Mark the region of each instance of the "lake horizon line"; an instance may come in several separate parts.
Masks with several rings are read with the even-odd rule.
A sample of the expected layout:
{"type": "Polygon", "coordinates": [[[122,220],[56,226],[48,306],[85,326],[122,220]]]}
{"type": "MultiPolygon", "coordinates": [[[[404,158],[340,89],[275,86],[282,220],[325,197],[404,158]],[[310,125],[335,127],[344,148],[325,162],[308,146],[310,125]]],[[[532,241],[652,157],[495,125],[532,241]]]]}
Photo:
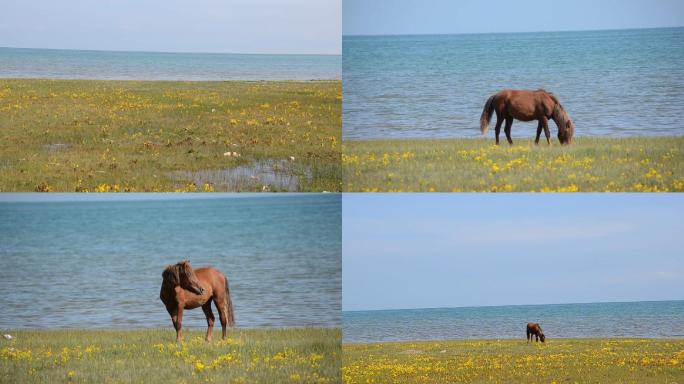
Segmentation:
{"type": "Polygon", "coordinates": [[[436,307],[404,308],[367,309],[355,310],[342,310],[343,313],[374,312],[380,312],[426,310],[464,309],[496,308],[509,307],[520,307],[543,306],[583,305],[602,304],[618,304],[641,303],[651,303],[674,302],[684,302],[684,299],[666,299],[662,300],[640,300],[618,301],[604,301],[582,302],[554,303],[517,304],[492,305],[472,306],[461,306],[445,307],[447,306],[436,307]]]}
{"type": "Polygon", "coordinates": [[[53,48],[31,47],[0,46],[0,49],[27,50],[38,50],[61,51],[84,52],[95,52],[100,53],[104,52],[113,53],[124,53],[128,54],[132,53],[147,54],[178,54],[201,55],[230,55],[253,56],[342,56],[342,53],[255,53],[233,52],[215,52],[193,51],[168,51],[162,50],[158,51],[152,50],[131,50],[109,49],[93,49],[71,48],[53,48]]]}
{"type": "Polygon", "coordinates": [[[428,33],[400,33],[378,34],[342,34],[342,38],[349,37],[392,37],[433,36],[453,36],[466,35],[470,36],[475,35],[498,35],[521,34],[563,33],[599,32],[622,31],[662,30],[665,29],[680,29],[684,28],[684,24],[680,26],[650,27],[618,28],[596,29],[581,29],[573,30],[569,29],[559,30],[520,31],[483,32],[450,32],[428,33]]]}

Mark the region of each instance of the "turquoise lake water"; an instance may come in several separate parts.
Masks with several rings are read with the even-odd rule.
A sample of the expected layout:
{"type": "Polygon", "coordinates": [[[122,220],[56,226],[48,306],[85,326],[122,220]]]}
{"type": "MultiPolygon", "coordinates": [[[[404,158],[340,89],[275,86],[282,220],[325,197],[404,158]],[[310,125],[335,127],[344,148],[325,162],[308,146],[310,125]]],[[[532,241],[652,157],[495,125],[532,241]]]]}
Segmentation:
{"type": "MultiPolygon", "coordinates": [[[[118,328],[172,327],[171,321],[159,296],[164,266],[188,258],[194,267],[213,265],[228,276],[238,328],[310,326],[340,327],[341,323],[341,196],[337,194],[290,194],[274,196],[229,196],[182,200],[171,199],[134,201],[46,202],[0,202],[0,329],[45,327],[118,328]]],[[[183,326],[206,327],[206,321],[200,308],[185,312],[183,326]]]]}
{"type": "Polygon", "coordinates": [[[130,80],[325,80],[341,78],[341,55],[268,55],[246,54],[179,53],[67,50],[0,48],[0,78],[24,78],[130,80]]]}
{"type": "MultiPolygon", "coordinates": [[[[497,34],[394,36],[343,36],[343,138],[351,139],[479,137],[479,119],[485,102],[489,96],[504,88],[525,89],[545,88],[557,95],[576,125],[576,135],[601,136],[684,135],[684,125],[680,118],[684,103],[684,28],[497,34]]],[[[536,132],[536,122],[525,123],[515,121],[511,132],[515,137],[532,138],[536,132]]],[[[554,123],[550,123],[555,138],[556,130],[554,123]]],[[[493,138],[493,122],[488,137],[493,138]]]]}
{"type": "Polygon", "coordinates": [[[465,339],[525,339],[527,322],[539,322],[547,338],[622,337],[684,338],[684,301],[656,301],[651,302],[602,303],[504,306],[422,309],[367,311],[343,311],[343,341],[349,343],[424,340],[465,339]]]}

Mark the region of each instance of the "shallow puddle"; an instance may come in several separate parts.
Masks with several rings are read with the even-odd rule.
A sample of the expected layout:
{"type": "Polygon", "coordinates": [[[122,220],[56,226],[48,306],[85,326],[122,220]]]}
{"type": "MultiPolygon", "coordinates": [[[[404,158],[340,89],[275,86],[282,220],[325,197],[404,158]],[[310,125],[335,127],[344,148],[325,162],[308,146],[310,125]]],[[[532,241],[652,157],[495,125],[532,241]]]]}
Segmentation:
{"type": "MultiPolygon", "coordinates": [[[[207,183],[211,184],[215,191],[244,191],[248,190],[273,191],[282,191],[295,192],[300,190],[300,177],[296,174],[302,174],[301,169],[297,169],[294,163],[284,160],[260,160],[245,165],[241,165],[230,168],[193,171],[176,171],[169,173],[174,180],[186,182],[193,182],[200,187],[207,183]]],[[[311,178],[310,170],[303,172],[306,178],[311,178]]]]}
{"type": "Polygon", "coordinates": [[[43,149],[47,151],[48,152],[54,152],[62,150],[66,148],[67,148],[67,144],[61,143],[49,143],[51,144],[47,144],[43,145],[43,149]]]}

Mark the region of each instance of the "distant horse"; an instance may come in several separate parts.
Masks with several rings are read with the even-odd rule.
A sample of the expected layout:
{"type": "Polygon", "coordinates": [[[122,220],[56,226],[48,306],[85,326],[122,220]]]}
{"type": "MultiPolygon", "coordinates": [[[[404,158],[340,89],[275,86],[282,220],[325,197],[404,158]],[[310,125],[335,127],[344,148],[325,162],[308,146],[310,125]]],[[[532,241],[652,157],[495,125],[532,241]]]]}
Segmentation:
{"type": "Polygon", "coordinates": [[[541,340],[542,343],[546,342],[545,341],[545,336],[542,329],[538,323],[529,323],[528,322],[526,331],[527,335],[527,341],[531,343],[533,336],[534,336],[537,342],[541,340]]]}
{"type": "Polygon", "coordinates": [[[538,120],[538,124],[535,144],[538,144],[543,128],[547,141],[550,146],[550,133],[547,120],[553,119],[558,127],[558,138],[561,144],[570,144],[574,131],[574,125],[558,100],[553,94],[542,89],[533,91],[505,89],[488,98],[482,111],[480,122],[481,134],[486,134],[493,113],[496,112],[497,120],[495,128],[496,142],[498,146],[501,124],[505,120],[506,124],[504,129],[508,143],[512,145],[511,128],[514,119],[525,121],[538,120]]]}
{"type": "Polygon", "coordinates": [[[193,309],[201,306],[207,319],[208,327],[205,340],[209,342],[212,338],[213,325],[215,319],[211,307],[212,300],[219,313],[222,329],[222,338],[226,339],[226,326],[234,327],[234,318],[232,302],[230,296],[228,281],[224,274],[212,267],[204,267],[193,270],[189,262],[185,260],[176,264],[167,266],[162,275],[163,279],[161,288],[160,297],[171,317],[175,329],[177,333],[176,342],[182,341],[182,335],[181,328],[184,309],[193,309]]]}

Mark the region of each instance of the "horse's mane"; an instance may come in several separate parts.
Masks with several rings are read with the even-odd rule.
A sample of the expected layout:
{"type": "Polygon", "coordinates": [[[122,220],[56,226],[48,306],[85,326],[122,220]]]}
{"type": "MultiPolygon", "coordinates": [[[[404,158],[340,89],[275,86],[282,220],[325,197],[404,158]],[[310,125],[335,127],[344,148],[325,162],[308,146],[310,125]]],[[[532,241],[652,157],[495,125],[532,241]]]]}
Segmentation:
{"type": "Polygon", "coordinates": [[[540,89],[540,90],[545,92],[553,101],[555,103],[553,111],[553,117],[559,127],[564,127],[561,129],[565,129],[569,117],[558,99],[553,93],[540,89]]]}
{"type": "Polygon", "coordinates": [[[168,265],[162,273],[163,281],[167,281],[174,286],[179,285],[187,280],[187,278],[182,280],[181,275],[186,277],[191,275],[194,273],[190,265],[188,259],[183,261],[175,264],[168,265]]]}

